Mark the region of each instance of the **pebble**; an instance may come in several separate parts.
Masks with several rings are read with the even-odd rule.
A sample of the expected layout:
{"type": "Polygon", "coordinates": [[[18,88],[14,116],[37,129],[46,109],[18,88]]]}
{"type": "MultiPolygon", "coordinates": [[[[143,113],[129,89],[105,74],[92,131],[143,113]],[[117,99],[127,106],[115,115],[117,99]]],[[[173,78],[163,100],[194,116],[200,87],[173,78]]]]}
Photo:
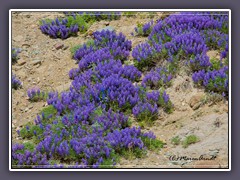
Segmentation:
{"type": "Polygon", "coordinates": [[[32,80],[32,78],[30,77],[26,80],[29,82],[33,81],[32,80]]]}
{"type": "Polygon", "coordinates": [[[64,44],[62,43],[58,43],[53,46],[58,50],[63,48],[64,46],[64,44]]]}
{"type": "Polygon", "coordinates": [[[109,26],[110,22],[105,22],[104,24],[107,26],[109,26]]]}
{"type": "Polygon", "coordinates": [[[100,32],[103,30],[107,31],[106,30],[112,31],[116,30],[111,26],[107,26],[107,27],[96,30],[100,32]]]}
{"type": "Polygon", "coordinates": [[[203,103],[199,102],[192,107],[193,110],[197,110],[202,104],[203,103]]]}
{"type": "Polygon", "coordinates": [[[20,60],[17,62],[19,66],[21,66],[27,63],[25,62],[27,61],[21,60],[20,60]]]}
{"type": "Polygon", "coordinates": [[[41,60],[40,60],[36,59],[38,60],[33,60],[32,63],[34,65],[41,64],[42,63],[41,60]]]}
{"type": "Polygon", "coordinates": [[[24,47],[29,48],[30,46],[30,44],[25,43],[21,45],[23,46],[21,47],[24,47]]]}

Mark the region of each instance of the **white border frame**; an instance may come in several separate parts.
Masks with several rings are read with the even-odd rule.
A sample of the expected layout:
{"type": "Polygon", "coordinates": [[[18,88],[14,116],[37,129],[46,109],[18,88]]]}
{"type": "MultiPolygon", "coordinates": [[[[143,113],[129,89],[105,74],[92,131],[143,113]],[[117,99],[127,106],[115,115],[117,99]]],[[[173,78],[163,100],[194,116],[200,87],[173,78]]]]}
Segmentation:
{"type": "Polygon", "coordinates": [[[9,171],[231,171],[231,9],[10,9],[9,12],[9,63],[10,61],[9,70],[9,171]],[[124,11],[153,12],[179,12],[184,11],[188,12],[201,11],[216,11],[214,12],[223,11],[227,11],[229,14],[229,100],[228,104],[229,106],[228,113],[229,117],[228,122],[228,155],[229,168],[227,169],[220,169],[222,168],[216,169],[195,169],[193,168],[189,169],[185,168],[181,169],[169,169],[165,168],[161,169],[144,169],[146,168],[138,169],[123,169],[125,168],[119,169],[12,169],[11,164],[11,154],[12,132],[11,134],[12,126],[12,101],[11,78],[12,69],[11,71],[12,62],[11,59],[12,35],[12,31],[11,27],[12,23],[12,12],[61,12],[64,11],[119,11],[124,12],[124,11]]]}

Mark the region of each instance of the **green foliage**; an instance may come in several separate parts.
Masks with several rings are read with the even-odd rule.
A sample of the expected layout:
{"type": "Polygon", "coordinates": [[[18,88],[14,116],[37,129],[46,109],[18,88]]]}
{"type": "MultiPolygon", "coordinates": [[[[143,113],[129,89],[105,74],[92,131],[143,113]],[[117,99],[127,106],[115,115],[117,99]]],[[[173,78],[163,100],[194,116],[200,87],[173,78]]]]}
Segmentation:
{"type": "Polygon", "coordinates": [[[153,114],[148,110],[145,110],[138,114],[137,119],[139,121],[140,121],[139,125],[143,127],[147,126],[151,126],[156,119],[158,118],[158,114],[157,112],[153,114]]]}
{"type": "Polygon", "coordinates": [[[222,68],[221,65],[223,65],[222,61],[216,58],[211,58],[210,61],[212,65],[213,66],[208,69],[213,70],[218,70],[222,68]]]}
{"type": "MultiPolygon", "coordinates": [[[[44,24],[42,23],[45,22],[47,24],[51,24],[52,20],[52,19],[47,18],[46,20],[45,18],[43,22],[43,20],[39,20],[39,24],[40,26],[44,24]]],[[[59,20],[61,21],[60,17],[59,20]]]]}
{"type": "Polygon", "coordinates": [[[176,136],[171,139],[171,143],[174,145],[179,145],[181,141],[181,140],[179,136],[176,136]]]}
{"type": "Polygon", "coordinates": [[[137,27],[137,36],[145,36],[145,37],[149,35],[151,33],[152,29],[152,27],[145,32],[144,33],[143,28],[144,24],[142,23],[138,23],[136,29],[137,27]]]}
{"type": "Polygon", "coordinates": [[[115,163],[113,163],[113,159],[117,164],[118,161],[119,163],[120,157],[118,153],[116,153],[113,149],[111,153],[110,152],[110,157],[108,158],[104,158],[103,161],[99,166],[99,168],[115,168],[114,165],[115,163]]]}
{"type": "Polygon", "coordinates": [[[25,154],[23,153],[27,150],[31,152],[33,152],[35,149],[35,144],[34,144],[30,142],[25,142],[24,144],[23,142],[24,148],[21,150],[17,150],[16,153],[23,154],[25,154]]]}
{"type": "Polygon", "coordinates": [[[29,139],[36,135],[36,136],[41,135],[42,135],[43,131],[38,125],[34,125],[31,123],[27,123],[20,131],[20,136],[23,138],[29,139]]]}
{"type": "Polygon", "coordinates": [[[160,140],[156,139],[151,139],[147,137],[143,137],[143,135],[141,138],[144,144],[149,150],[158,151],[162,148],[163,148],[164,143],[160,140]]]}
{"type": "Polygon", "coordinates": [[[125,13],[124,11],[122,15],[128,17],[136,17],[137,13],[138,12],[129,11],[125,11],[125,13]]]}
{"type": "Polygon", "coordinates": [[[82,33],[86,32],[88,29],[90,25],[87,23],[82,15],[76,15],[75,18],[73,16],[69,16],[67,17],[68,21],[67,25],[65,26],[70,27],[73,25],[77,24],[79,28],[79,31],[82,33]]]}
{"type": "Polygon", "coordinates": [[[61,164],[60,160],[51,159],[50,161],[49,159],[49,164],[52,165],[57,165],[61,164]]]}
{"type": "Polygon", "coordinates": [[[173,104],[170,99],[169,99],[167,103],[165,103],[163,96],[164,90],[162,90],[164,89],[160,90],[160,94],[159,98],[157,102],[158,106],[161,106],[159,107],[163,108],[164,111],[169,114],[173,112],[174,108],[173,104]]]}
{"type": "MultiPolygon", "coordinates": [[[[165,60],[168,56],[168,53],[166,49],[164,48],[159,52],[153,52],[153,54],[148,56],[146,59],[141,59],[141,61],[140,62],[135,59],[134,60],[134,66],[138,68],[139,70],[143,71],[147,71],[149,70],[157,64],[164,61],[164,58],[165,60]]],[[[139,51],[142,51],[142,49],[139,49],[139,51]]],[[[150,42],[149,44],[152,46],[150,42]]]]}
{"type": "MultiPolygon", "coordinates": [[[[78,49],[84,46],[82,45],[84,44],[80,44],[75,46],[74,46],[70,48],[71,55],[73,56],[78,49]]],[[[87,47],[94,46],[94,41],[95,40],[91,39],[89,40],[85,43],[84,43],[87,47]]]]}
{"type": "Polygon", "coordinates": [[[221,94],[210,92],[212,93],[207,93],[206,95],[202,97],[201,101],[202,105],[210,103],[214,103],[214,104],[216,103],[224,100],[224,98],[221,94]]]}
{"type": "Polygon", "coordinates": [[[57,110],[55,109],[53,105],[51,105],[44,107],[41,111],[40,113],[42,113],[40,114],[44,113],[44,116],[47,117],[51,115],[53,115],[53,116],[57,114],[57,110]]]}
{"type": "Polygon", "coordinates": [[[217,92],[221,94],[224,92],[225,94],[226,90],[224,86],[224,84],[227,78],[216,77],[213,81],[213,79],[210,79],[208,84],[206,88],[209,92],[217,92]]]}
{"type": "Polygon", "coordinates": [[[44,100],[42,101],[46,101],[48,96],[49,95],[45,92],[40,92],[40,94],[37,94],[33,96],[30,98],[29,97],[29,101],[34,102],[38,102],[44,100]]]}
{"type": "Polygon", "coordinates": [[[19,58],[17,55],[18,55],[18,50],[16,48],[12,48],[11,52],[12,56],[12,63],[16,63],[19,58]]]}
{"type": "Polygon", "coordinates": [[[183,148],[186,148],[190,145],[195,143],[199,141],[199,138],[195,135],[191,135],[187,136],[183,141],[182,144],[183,148]]]}
{"type": "Polygon", "coordinates": [[[138,158],[142,158],[147,155],[145,154],[147,153],[146,150],[138,148],[129,148],[127,149],[122,149],[119,153],[119,155],[123,156],[125,158],[130,160],[133,159],[138,158]]]}

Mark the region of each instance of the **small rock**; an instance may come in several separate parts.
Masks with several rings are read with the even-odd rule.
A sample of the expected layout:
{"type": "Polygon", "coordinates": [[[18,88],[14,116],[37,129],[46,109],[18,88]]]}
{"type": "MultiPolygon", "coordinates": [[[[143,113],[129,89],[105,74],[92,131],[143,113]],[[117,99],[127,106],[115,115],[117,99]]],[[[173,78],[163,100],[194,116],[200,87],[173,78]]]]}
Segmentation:
{"type": "Polygon", "coordinates": [[[19,60],[18,63],[19,66],[21,66],[27,63],[25,62],[27,61],[21,60],[19,60]]]}
{"type": "Polygon", "coordinates": [[[27,108],[23,111],[26,112],[30,109],[27,108]]]}
{"type": "Polygon", "coordinates": [[[22,45],[23,49],[24,47],[29,48],[31,46],[29,44],[25,43],[23,44],[22,45]]]}
{"type": "Polygon", "coordinates": [[[58,50],[63,48],[64,46],[64,44],[62,43],[58,43],[53,46],[58,50]]]}
{"type": "Polygon", "coordinates": [[[108,31],[106,30],[112,31],[116,30],[112,27],[110,26],[107,26],[107,27],[96,30],[100,32],[103,30],[108,31]]]}
{"type": "Polygon", "coordinates": [[[201,100],[203,96],[203,95],[204,94],[201,93],[197,94],[191,97],[190,101],[189,102],[190,107],[192,108],[201,101],[201,100]]]}
{"type": "Polygon", "coordinates": [[[105,22],[104,24],[107,26],[109,26],[110,22],[105,22]]]}
{"type": "Polygon", "coordinates": [[[41,60],[33,60],[31,64],[34,65],[41,64],[42,63],[41,60]]]}
{"type": "Polygon", "coordinates": [[[32,78],[30,77],[26,80],[29,82],[33,81],[32,80],[32,78]]]}
{"type": "Polygon", "coordinates": [[[192,107],[193,110],[197,110],[202,104],[203,103],[199,102],[192,107]]]}

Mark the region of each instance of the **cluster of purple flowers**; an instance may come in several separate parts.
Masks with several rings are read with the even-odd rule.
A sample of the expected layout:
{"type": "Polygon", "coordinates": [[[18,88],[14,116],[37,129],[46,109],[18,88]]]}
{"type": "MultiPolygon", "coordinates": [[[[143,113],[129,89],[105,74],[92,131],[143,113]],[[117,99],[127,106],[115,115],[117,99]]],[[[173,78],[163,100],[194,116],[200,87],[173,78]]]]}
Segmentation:
{"type": "Polygon", "coordinates": [[[140,69],[141,69],[144,67],[150,67],[156,64],[156,62],[160,60],[161,57],[162,45],[157,43],[153,43],[153,45],[150,45],[147,41],[146,43],[142,43],[138,45],[133,49],[132,54],[133,57],[137,63],[136,62],[136,66],[140,69]]]}
{"type": "Polygon", "coordinates": [[[28,151],[30,150],[25,150],[25,149],[24,145],[20,144],[14,144],[12,147],[12,156],[13,164],[20,167],[25,168],[29,167],[30,168],[34,168],[34,166],[38,165],[42,166],[49,165],[49,163],[45,154],[42,154],[36,151],[36,150],[33,152],[28,151]]]}
{"type": "MultiPolygon", "coordinates": [[[[150,139],[155,139],[155,136],[151,133],[146,134],[141,132],[140,128],[130,128],[129,119],[124,113],[128,110],[132,111],[140,106],[140,102],[147,104],[147,100],[142,99],[143,96],[147,97],[147,92],[141,90],[142,87],[133,83],[141,77],[141,72],[135,67],[131,65],[123,65],[118,55],[115,50],[125,51],[129,52],[131,48],[131,42],[126,40],[122,34],[118,35],[114,32],[104,31],[95,33],[95,50],[84,55],[79,60],[79,67],[70,71],[68,76],[73,80],[69,90],[61,93],[55,92],[48,93],[47,103],[56,109],[57,114],[46,119],[45,115],[39,116],[35,119],[35,126],[41,129],[37,133],[35,130],[34,135],[38,139],[38,143],[33,151],[45,156],[48,162],[56,159],[63,163],[67,161],[75,162],[74,168],[97,168],[101,166],[105,160],[110,160],[113,166],[116,162],[112,154],[119,153],[125,149],[135,149],[146,150],[141,137],[146,137],[150,139]]],[[[151,99],[145,109],[149,110],[156,115],[158,114],[158,106],[155,99],[151,99]]],[[[40,90],[29,90],[28,95],[30,99],[42,93],[40,90]]],[[[51,165],[44,162],[36,165],[36,169],[40,165],[51,165]]],[[[18,159],[16,159],[16,164],[20,164],[18,159]]],[[[63,166],[52,166],[58,168],[63,166]]],[[[28,160],[24,159],[23,164],[28,160]]]]}
{"type": "Polygon", "coordinates": [[[145,75],[142,81],[142,85],[145,86],[143,87],[150,86],[151,89],[155,87],[155,88],[159,88],[161,86],[169,85],[170,82],[172,78],[171,72],[170,74],[165,68],[156,68],[155,70],[153,69],[148,73],[145,75]]]}
{"type": "MultiPolygon", "coordinates": [[[[226,33],[220,32],[223,26],[226,27],[226,16],[222,18],[221,14],[213,16],[212,14],[208,13],[204,14],[196,13],[191,14],[187,13],[181,13],[168,16],[168,17],[163,20],[159,20],[157,24],[153,28],[151,33],[148,37],[149,42],[147,50],[137,47],[133,51],[133,57],[138,61],[143,61],[151,57],[154,52],[146,51],[149,50],[153,51],[149,46],[149,44],[153,45],[156,43],[163,46],[168,52],[168,55],[170,59],[174,56],[179,55],[183,51],[185,56],[191,57],[191,55],[200,56],[196,59],[191,61],[203,67],[210,66],[209,60],[205,57],[208,49],[207,43],[212,41],[219,46],[223,46],[228,45],[228,37],[226,33]],[[138,48],[141,51],[145,51],[145,57],[141,55],[142,59],[136,56],[136,52],[139,54],[143,52],[138,52],[138,48]],[[208,37],[211,35],[212,39],[208,37]]],[[[178,56],[179,60],[182,56],[178,56]]]]}
{"type": "Polygon", "coordinates": [[[94,39],[94,44],[89,46],[88,46],[85,44],[75,52],[73,58],[78,61],[80,61],[83,57],[100,49],[105,48],[110,50],[112,56],[116,59],[124,60],[129,56],[131,48],[131,41],[127,40],[125,36],[121,33],[117,34],[116,33],[115,31],[106,30],[102,30],[101,32],[97,31],[93,33],[94,39]]]}
{"type": "Polygon", "coordinates": [[[78,24],[74,24],[68,25],[68,19],[61,19],[56,18],[56,19],[51,21],[51,22],[43,20],[41,25],[40,28],[43,33],[48,35],[53,38],[58,38],[65,39],[72,35],[77,35],[77,33],[79,30],[78,24]]]}
{"type": "MultiPolygon", "coordinates": [[[[159,56],[164,57],[168,60],[167,67],[176,66],[181,61],[183,61],[190,66],[193,72],[202,70],[206,73],[210,70],[209,74],[212,73],[213,66],[207,53],[209,49],[220,50],[220,60],[228,58],[228,48],[229,44],[228,35],[228,14],[213,12],[185,12],[171,15],[162,20],[159,20],[152,28],[152,30],[148,37],[148,41],[135,47],[132,52],[132,55],[137,65],[138,66],[143,67],[150,66],[160,60],[159,56]],[[156,51],[156,44],[160,47],[158,51],[156,51]]],[[[147,81],[152,82],[157,81],[161,78],[159,74],[151,72],[144,77],[143,84],[147,81]]],[[[174,67],[173,70],[169,69],[174,74],[174,67]]],[[[225,72],[226,77],[228,72],[228,71],[225,72]]],[[[209,88],[213,90],[218,90],[213,88],[209,88]]]]}
{"type": "Polygon", "coordinates": [[[134,28],[134,29],[138,36],[147,36],[151,33],[153,25],[154,25],[153,20],[151,21],[146,23],[142,25],[143,24],[141,24],[134,28]]]}
{"type": "Polygon", "coordinates": [[[12,83],[11,81],[12,87],[13,89],[17,89],[21,87],[22,86],[22,82],[18,79],[17,79],[16,75],[12,74],[12,83]]]}
{"type": "Polygon", "coordinates": [[[35,87],[34,88],[28,89],[27,94],[30,101],[36,101],[43,100],[45,96],[45,94],[42,90],[42,93],[39,88],[35,87]]]}
{"type": "Polygon", "coordinates": [[[148,121],[148,120],[152,121],[155,120],[158,116],[158,107],[156,103],[152,104],[148,102],[143,103],[142,101],[141,103],[139,103],[134,107],[132,111],[134,116],[139,120],[144,121],[148,121]]]}
{"type": "Polygon", "coordinates": [[[227,96],[228,94],[228,66],[225,66],[218,70],[207,71],[205,70],[196,71],[198,72],[193,73],[192,78],[194,82],[207,88],[207,90],[217,92],[224,94],[224,96],[227,96]]]}

